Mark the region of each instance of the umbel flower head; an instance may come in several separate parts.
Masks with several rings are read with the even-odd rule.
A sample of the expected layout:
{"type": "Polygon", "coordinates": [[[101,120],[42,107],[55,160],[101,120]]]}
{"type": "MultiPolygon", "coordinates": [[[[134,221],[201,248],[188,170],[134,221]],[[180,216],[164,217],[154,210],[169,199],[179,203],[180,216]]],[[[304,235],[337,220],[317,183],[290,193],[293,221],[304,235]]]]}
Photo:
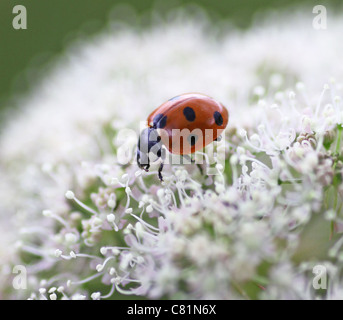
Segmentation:
{"type": "Polygon", "coordinates": [[[244,32],[207,25],[203,12],[198,17],[183,19],[182,13],[141,33],[127,27],[116,31],[110,30],[71,50],[28,98],[22,99],[20,113],[10,115],[0,140],[0,187],[1,225],[8,233],[0,233],[7,248],[0,250],[2,265],[1,296],[11,298],[50,299],[107,299],[124,295],[174,299],[341,299],[343,288],[340,276],[343,258],[342,215],[342,70],[340,66],[342,46],[338,40],[342,27],[341,20],[332,18],[329,31],[318,33],[304,17],[273,20],[244,32]],[[192,164],[170,164],[165,167],[163,184],[157,178],[158,164],[152,165],[150,172],[140,171],[134,159],[140,122],[158,105],[177,94],[194,91],[203,92],[221,101],[230,110],[230,120],[223,139],[195,155],[195,161],[203,161],[200,168],[192,164]],[[11,271],[14,265],[24,265],[27,271],[27,291],[13,288],[11,271]],[[318,279],[318,270],[325,270],[325,278],[318,279]],[[205,169],[210,166],[214,174],[208,176],[205,169]]]}

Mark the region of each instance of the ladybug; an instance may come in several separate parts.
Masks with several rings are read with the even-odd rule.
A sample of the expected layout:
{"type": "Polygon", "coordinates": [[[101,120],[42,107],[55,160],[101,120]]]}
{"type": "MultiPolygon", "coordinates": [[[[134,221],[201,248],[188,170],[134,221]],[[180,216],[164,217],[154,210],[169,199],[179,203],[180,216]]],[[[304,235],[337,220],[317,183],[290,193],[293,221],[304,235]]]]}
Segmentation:
{"type": "Polygon", "coordinates": [[[184,156],[195,152],[202,149],[210,143],[218,139],[228,124],[229,116],[228,110],[219,102],[206,95],[198,93],[186,93],[172,98],[165,102],[153,111],[147,119],[147,127],[143,129],[139,137],[137,148],[137,163],[140,168],[149,171],[151,159],[148,157],[151,152],[156,159],[162,158],[158,173],[160,181],[163,181],[162,173],[165,154],[164,147],[172,153],[184,156]]]}

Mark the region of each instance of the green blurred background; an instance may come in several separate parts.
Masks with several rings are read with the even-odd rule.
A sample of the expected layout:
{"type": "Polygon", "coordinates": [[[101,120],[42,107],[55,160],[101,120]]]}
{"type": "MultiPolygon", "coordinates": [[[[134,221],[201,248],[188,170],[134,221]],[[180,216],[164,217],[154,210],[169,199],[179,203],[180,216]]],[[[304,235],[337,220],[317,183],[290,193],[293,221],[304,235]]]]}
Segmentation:
{"type": "Polygon", "coordinates": [[[109,23],[110,18],[125,21],[132,21],[123,14],[117,15],[113,8],[119,4],[130,4],[137,13],[134,23],[137,27],[143,28],[151,22],[152,13],[156,11],[163,16],[168,14],[173,9],[195,3],[203,8],[214,23],[218,21],[229,20],[240,28],[246,28],[251,24],[256,14],[269,10],[283,10],[300,5],[309,10],[309,15],[313,14],[312,9],[315,4],[328,5],[328,19],[330,13],[329,8],[343,11],[342,0],[319,1],[307,0],[178,0],[128,0],[124,1],[118,0],[0,0],[0,110],[12,106],[11,97],[27,92],[30,87],[34,86],[44,71],[44,67],[61,54],[74,39],[83,38],[97,33],[109,23]],[[15,30],[12,26],[12,21],[15,16],[12,12],[14,5],[24,5],[27,10],[27,30],[15,30]]]}

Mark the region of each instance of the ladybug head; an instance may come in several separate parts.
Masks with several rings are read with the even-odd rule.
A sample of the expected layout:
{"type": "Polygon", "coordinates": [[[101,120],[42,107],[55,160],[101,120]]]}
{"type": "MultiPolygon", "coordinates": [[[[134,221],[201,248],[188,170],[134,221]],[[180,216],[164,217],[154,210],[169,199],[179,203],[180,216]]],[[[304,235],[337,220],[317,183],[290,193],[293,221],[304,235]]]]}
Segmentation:
{"type": "Polygon", "coordinates": [[[140,168],[146,170],[144,171],[149,171],[150,161],[155,161],[161,157],[162,147],[161,137],[159,135],[156,129],[152,127],[150,127],[143,129],[138,139],[137,152],[137,163],[140,168]]]}

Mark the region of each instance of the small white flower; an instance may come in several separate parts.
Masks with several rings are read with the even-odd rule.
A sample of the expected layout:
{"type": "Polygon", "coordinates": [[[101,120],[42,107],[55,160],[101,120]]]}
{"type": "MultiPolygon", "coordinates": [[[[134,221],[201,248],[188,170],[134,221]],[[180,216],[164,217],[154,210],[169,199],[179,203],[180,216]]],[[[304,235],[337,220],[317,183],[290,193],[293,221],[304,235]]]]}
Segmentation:
{"type": "Polygon", "coordinates": [[[50,300],[57,300],[57,295],[54,293],[53,293],[49,295],[50,300]]]}
{"type": "Polygon", "coordinates": [[[94,300],[100,300],[101,293],[99,292],[95,292],[91,294],[91,298],[94,300]]]}
{"type": "Polygon", "coordinates": [[[70,200],[73,200],[75,197],[74,193],[72,191],[68,190],[65,194],[65,197],[70,200]]]}
{"type": "Polygon", "coordinates": [[[111,223],[113,223],[115,220],[115,215],[111,213],[112,214],[107,215],[107,221],[111,223]]]}
{"type": "Polygon", "coordinates": [[[56,257],[60,257],[62,255],[62,251],[58,249],[56,249],[55,254],[56,257]]]}

